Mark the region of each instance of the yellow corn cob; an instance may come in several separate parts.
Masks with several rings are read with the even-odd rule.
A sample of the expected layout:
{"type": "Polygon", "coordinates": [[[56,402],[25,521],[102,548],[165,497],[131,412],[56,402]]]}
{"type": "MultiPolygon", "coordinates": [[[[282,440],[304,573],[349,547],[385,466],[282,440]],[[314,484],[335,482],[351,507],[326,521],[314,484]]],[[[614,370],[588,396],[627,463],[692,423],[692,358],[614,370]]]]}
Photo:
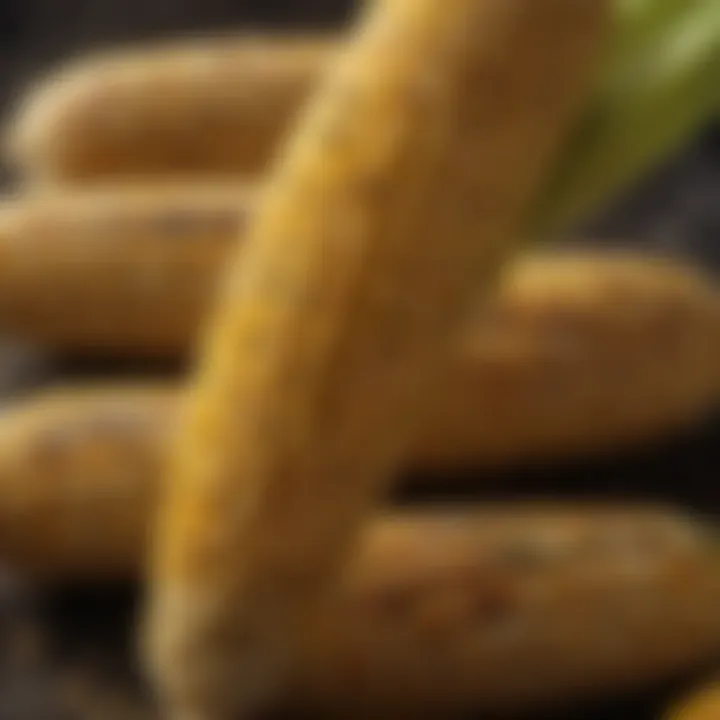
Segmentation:
{"type": "Polygon", "coordinates": [[[677,704],[667,715],[667,720],[717,720],[720,716],[720,677],[711,683],[700,688],[677,704]]]}
{"type": "MultiPolygon", "coordinates": [[[[386,511],[370,525],[338,588],[314,611],[296,647],[283,704],[338,716],[375,717],[382,711],[398,716],[403,712],[449,714],[452,710],[521,711],[648,683],[708,660],[720,647],[720,567],[708,528],[670,508],[643,506],[491,504],[442,509],[386,511]]],[[[76,446],[71,433],[56,436],[51,456],[36,459],[27,483],[12,483],[0,470],[0,558],[45,580],[137,573],[141,565],[146,529],[156,497],[152,481],[133,471],[132,460],[113,442],[122,428],[107,427],[107,438],[97,423],[98,441],[93,456],[76,446]],[[106,473],[117,462],[115,480],[106,473]],[[94,479],[89,467],[101,470],[94,479]]],[[[125,402],[127,433],[133,434],[133,394],[125,402]]]]}
{"type": "Polygon", "coordinates": [[[6,135],[6,154],[33,179],[82,182],[103,177],[172,176],[177,174],[252,173],[262,170],[285,128],[339,49],[337,36],[266,36],[244,35],[136,46],[76,60],[48,74],[23,97],[6,135]]]}
{"type": "Polygon", "coordinates": [[[402,0],[371,5],[322,88],[309,106],[270,177],[242,256],[233,259],[209,332],[172,459],[168,497],[162,504],[152,564],[146,657],[162,701],[175,718],[230,718],[269,697],[280,682],[294,633],[341,568],[373,503],[381,499],[410,444],[425,403],[451,354],[450,345],[481,294],[487,294],[518,233],[523,216],[583,98],[604,26],[607,2],[503,0],[402,0]]]}

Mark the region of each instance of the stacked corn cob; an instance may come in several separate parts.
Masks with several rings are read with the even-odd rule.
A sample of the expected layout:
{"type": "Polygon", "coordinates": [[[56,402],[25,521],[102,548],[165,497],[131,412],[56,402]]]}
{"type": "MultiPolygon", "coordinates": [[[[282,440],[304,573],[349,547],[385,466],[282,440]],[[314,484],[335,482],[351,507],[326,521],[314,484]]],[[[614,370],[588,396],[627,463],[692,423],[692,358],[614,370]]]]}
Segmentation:
{"type": "Polygon", "coordinates": [[[720,389],[720,294],[703,272],[671,259],[585,250],[517,250],[519,240],[552,236],[603,207],[673,152],[718,108],[714,72],[720,69],[720,10],[713,1],[548,0],[401,0],[369,6],[347,37],[236,37],[111,53],[64,68],[28,94],[7,135],[7,154],[24,174],[22,190],[0,206],[0,318],[5,330],[63,353],[144,357],[200,355],[197,376],[183,394],[174,380],[62,388],[18,402],[0,421],[0,555],[39,577],[134,575],[139,567],[148,530],[155,533],[146,659],[161,699],[176,717],[221,719],[269,700],[347,715],[362,697],[359,714],[522,709],[646,682],[703,662],[720,651],[720,577],[713,530],[675,508],[512,505],[369,513],[401,468],[496,467],[631,445],[691,424],[715,407],[720,389]]]}

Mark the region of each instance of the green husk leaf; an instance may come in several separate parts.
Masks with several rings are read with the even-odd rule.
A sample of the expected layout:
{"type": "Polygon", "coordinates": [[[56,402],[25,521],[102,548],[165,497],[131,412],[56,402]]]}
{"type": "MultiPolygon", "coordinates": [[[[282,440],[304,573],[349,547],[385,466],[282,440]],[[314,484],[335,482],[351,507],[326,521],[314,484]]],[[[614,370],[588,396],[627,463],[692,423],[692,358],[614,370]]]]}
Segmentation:
{"type": "Polygon", "coordinates": [[[540,201],[533,225],[540,234],[557,232],[600,211],[678,151],[720,110],[720,0],[617,0],[615,23],[595,95],[567,145],[540,201]]]}

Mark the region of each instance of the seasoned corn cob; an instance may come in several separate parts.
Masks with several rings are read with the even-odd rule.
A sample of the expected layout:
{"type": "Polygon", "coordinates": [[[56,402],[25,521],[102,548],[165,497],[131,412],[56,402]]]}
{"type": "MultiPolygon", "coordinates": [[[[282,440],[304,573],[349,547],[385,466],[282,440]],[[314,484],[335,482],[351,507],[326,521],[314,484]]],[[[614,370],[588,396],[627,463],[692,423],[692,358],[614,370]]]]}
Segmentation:
{"type": "Polygon", "coordinates": [[[707,685],[697,690],[691,695],[685,698],[667,714],[667,720],[717,720],[720,716],[720,677],[707,685]]]}
{"type": "Polygon", "coordinates": [[[720,74],[720,4],[715,0],[614,0],[616,17],[612,43],[608,43],[601,82],[568,144],[538,206],[535,228],[549,230],[581,221],[603,209],[682,149],[702,128],[720,114],[720,90],[717,79],[720,74]]]}
{"type": "Polygon", "coordinates": [[[250,185],[197,183],[185,185],[99,187],[85,192],[58,192],[6,200],[0,207],[0,324],[5,332],[11,332],[54,349],[127,355],[171,355],[187,349],[198,329],[224,260],[247,222],[257,192],[250,185]]]}
{"type": "MultiPolygon", "coordinates": [[[[636,506],[503,504],[427,510],[387,510],[369,526],[336,591],[315,610],[296,647],[284,701],[295,708],[334,711],[333,716],[377,717],[381,711],[416,716],[419,710],[446,715],[455,710],[536,710],[543,704],[564,703],[584,695],[632,688],[707,661],[720,649],[720,571],[707,527],[671,509],[636,506]]],[[[97,452],[98,482],[82,469],[90,458],[78,453],[70,434],[58,442],[51,457],[38,459],[28,484],[9,487],[0,471],[0,557],[44,580],[136,574],[140,567],[150,506],[157,500],[151,484],[133,471],[132,460],[107,444],[105,456],[97,452]],[[99,463],[117,464],[113,483],[99,463]],[[133,491],[141,501],[135,509],[128,500],[133,491]],[[117,552],[125,542],[126,556],[117,552]]],[[[132,419],[132,396],[124,408],[132,419]]]]}
{"type": "Polygon", "coordinates": [[[57,389],[11,405],[0,418],[0,558],[43,575],[126,575],[135,570],[144,542],[149,513],[157,500],[164,457],[176,422],[179,394],[160,383],[124,384],[113,389],[88,385],[81,394],[71,389],[57,389]]]}
{"type": "Polygon", "coordinates": [[[294,638],[312,607],[332,585],[374,503],[380,500],[408,450],[426,402],[452,353],[451,344],[480,296],[488,293],[520,230],[524,214],[582,100],[605,23],[607,2],[504,0],[402,0],[371,4],[272,171],[243,252],[233,259],[201,355],[200,371],[191,388],[187,415],[179,431],[152,561],[146,657],[163,705],[177,718],[230,718],[264,703],[281,683],[294,638]]]}
{"type": "Polygon", "coordinates": [[[212,173],[229,174],[253,173],[262,170],[289,122],[338,50],[339,39],[334,36],[257,36],[248,34],[132,47],[76,60],[51,72],[23,97],[5,138],[6,153],[31,179],[81,182],[104,177],[172,176],[212,173]]]}

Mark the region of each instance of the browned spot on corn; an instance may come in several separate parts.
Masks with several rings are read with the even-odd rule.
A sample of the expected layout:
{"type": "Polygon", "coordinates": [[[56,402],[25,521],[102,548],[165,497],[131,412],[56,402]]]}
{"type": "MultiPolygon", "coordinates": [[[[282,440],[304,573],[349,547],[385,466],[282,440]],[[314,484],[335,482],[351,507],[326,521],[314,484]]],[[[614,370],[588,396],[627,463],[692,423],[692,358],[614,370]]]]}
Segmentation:
{"type": "Polygon", "coordinates": [[[250,35],[130,47],[85,57],[49,74],[24,97],[6,135],[5,151],[26,174],[37,180],[83,183],[101,178],[112,179],[254,173],[262,170],[295,114],[338,50],[340,38],[328,36],[291,36],[279,35],[257,36],[250,35]]]}

